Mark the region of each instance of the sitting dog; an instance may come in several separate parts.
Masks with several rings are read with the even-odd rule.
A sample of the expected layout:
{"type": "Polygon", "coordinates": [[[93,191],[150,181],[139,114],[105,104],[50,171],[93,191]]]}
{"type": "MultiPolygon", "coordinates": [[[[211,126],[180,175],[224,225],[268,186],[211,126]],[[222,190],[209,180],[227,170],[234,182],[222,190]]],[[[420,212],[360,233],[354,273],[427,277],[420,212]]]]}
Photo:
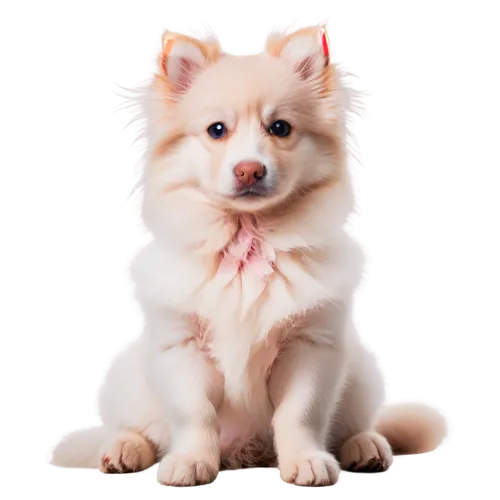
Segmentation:
{"type": "Polygon", "coordinates": [[[362,272],[362,252],[343,227],[354,206],[348,166],[348,118],[356,103],[356,94],[345,86],[340,70],[330,60],[328,37],[322,25],[270,36],[263,54],[239,57],[224,53],[215,38],[200,40],[172,32],[165,33],[157,71],[140,100],[147,144],[142,182],[143,195],[142,216],[154,239],[133,261],[132,274],[146,323],[141,337],[114,361],[100,395],[102,427],[76,432],[66,437],[53,453],[54,465],[98,468],[106,473],[141,471],[159,461],[158,480],[165,485],[187,486],[212,482],[220,470],[256,466],[277,466],[284,481],[300,485],[317,486],[335,484],[341,468],[358,472],[387,470],[395,453],[418,453],[433,450],[445,436],[445,422],[436,411],[418,404],[382,408],[385,388],[373,357],[360,342],[352,318],[353,296],[362,272]]]}

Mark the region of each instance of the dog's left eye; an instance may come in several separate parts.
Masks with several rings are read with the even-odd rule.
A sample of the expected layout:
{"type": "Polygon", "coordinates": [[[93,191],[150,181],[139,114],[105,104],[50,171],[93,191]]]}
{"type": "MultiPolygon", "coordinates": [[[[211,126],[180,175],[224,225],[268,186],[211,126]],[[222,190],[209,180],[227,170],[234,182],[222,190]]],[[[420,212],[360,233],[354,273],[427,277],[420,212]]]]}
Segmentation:
{"type": "Polygon", "coordinates": [[[209,126],[207,130],[208,134],[214,139],[218,139],[222,138],[226,135],[227,131],[227,129],[223,122],[216,122],[209,126]]]}
{"type": "Polygon", "coordinates": [[[291,125],[287,122],[284,120],[277,120],[270,125],[268,129],[268,132],[273,135],[279,137],[285,137],[291,134],[291,125]]]}

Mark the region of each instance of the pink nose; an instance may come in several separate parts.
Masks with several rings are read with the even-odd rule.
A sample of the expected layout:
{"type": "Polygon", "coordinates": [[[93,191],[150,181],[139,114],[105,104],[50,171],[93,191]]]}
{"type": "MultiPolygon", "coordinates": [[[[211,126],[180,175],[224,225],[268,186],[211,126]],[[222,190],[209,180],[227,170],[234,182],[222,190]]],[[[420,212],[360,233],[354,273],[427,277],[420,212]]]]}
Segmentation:
{"type": "Polygon", "coordinates": [[[234,175],[238,183],[242,185],[249,186],[253,185],[257,180],[262,179],[265,175],[265,166],[258,162],[247,161],[243,161],[238,164],[234,169],[234,175]]]}

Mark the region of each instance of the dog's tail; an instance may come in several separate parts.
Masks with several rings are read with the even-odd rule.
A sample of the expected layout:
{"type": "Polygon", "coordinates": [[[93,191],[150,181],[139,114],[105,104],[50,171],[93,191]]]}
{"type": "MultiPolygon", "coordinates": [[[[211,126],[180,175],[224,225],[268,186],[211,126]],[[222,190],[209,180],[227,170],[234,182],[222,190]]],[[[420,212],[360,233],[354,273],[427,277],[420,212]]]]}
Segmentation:
{"type": "Polygon", "coordinates": [[[384,407],[376,424],[376,431],[383,435],[387,439],[395,454],[412,454],[425,453],[434,450],[443,440],[446,436],[447,432],[447,427],[446,422],[442,415],[436,410],[427,406],[418,404],[403,404],[384,407]]]}
{"type": "Polygon", "coordinates": [[[63,438],[53,451],[51,463],[56,466],[82,468],[97,468],[99,463],[99,451],[104,442],[106,434],[104,427],[95,427],[71,433],[63,438]]]}

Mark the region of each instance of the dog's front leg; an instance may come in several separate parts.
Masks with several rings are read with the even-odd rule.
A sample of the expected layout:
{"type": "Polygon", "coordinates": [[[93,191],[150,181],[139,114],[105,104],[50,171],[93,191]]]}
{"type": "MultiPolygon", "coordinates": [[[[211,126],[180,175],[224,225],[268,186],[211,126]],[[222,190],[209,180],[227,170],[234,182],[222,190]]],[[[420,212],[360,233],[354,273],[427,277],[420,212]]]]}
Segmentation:
{"type": "Polygon", "coordinates": [[[158,401],[160,410],[164,414],[169,432],[169,442],[167,453],[161,460],[158,471],[158,481],[165,485],[186,486],[208,483],[214,480],[218,474],[220,458],[219,431],[216,409],[222,397],[223,385],[221,376],[199,348],[196,341],[196,326],[187,318],[174,312],[157,311],[146,315],[146,330],[147,350],[145,358],[145,370],[148,382],[158,401]]]}
{"type": "Polygon", "coordinates": [[[269,382],[269,395],[274,408],[273,425],[275,444],[282,480],[299,485],[317,486],[334,484],[338,479],[340,468],[335,458],[325,450],[325,443],[332,415],[340,394],[343,382],[345,369],[345,315],[340,307],[338,311],[324,310],[314,312],[306,320],[306,324],[291,336],[283,351],[272,370],[269,382]]]}

